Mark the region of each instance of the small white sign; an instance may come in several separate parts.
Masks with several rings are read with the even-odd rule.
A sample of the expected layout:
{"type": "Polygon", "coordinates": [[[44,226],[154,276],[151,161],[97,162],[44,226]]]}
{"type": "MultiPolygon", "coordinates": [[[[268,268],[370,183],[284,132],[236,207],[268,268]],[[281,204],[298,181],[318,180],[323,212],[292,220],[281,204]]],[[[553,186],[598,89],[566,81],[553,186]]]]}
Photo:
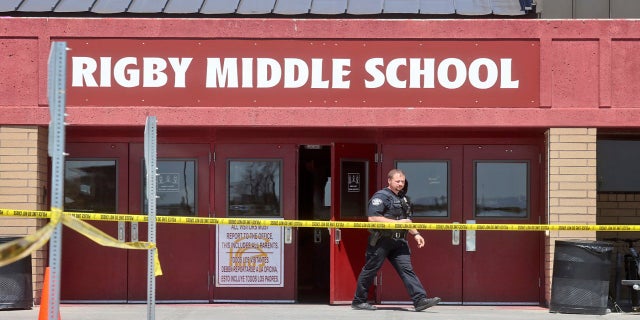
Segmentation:
{"type": "Polygon", "coordinates": [[[176,173],[160,173],[157,177],[157,191],[160,193],[165,193],[169,192],[174,193],[180,191],[180,174],[176,173]]]}
{"type": "Polygon", "coordinates": [[[360,173],[348,173],[348,192],[360,192],[361,188],[361,178],[360,173]]]}

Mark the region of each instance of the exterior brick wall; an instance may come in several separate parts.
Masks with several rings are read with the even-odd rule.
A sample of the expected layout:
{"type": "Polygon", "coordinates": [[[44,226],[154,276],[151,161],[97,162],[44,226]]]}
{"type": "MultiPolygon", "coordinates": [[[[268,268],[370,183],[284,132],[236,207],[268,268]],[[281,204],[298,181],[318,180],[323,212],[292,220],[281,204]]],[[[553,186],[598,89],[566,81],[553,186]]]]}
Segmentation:
{"type": "MultiPolygon", "coordinates": [[[[48,140],[46,128],[34,126],[0,126],[0,208],[11,209],[36,210],[47,210],[48,198],[48,159],[47,148],[48,140]]],[[[0,237],[21,237],[33,233],[48,221],[41,219],[36,219],[0,217],[0,237]]],[[[34,302],[39,305],[46,259],[47,245],[31,254],[32,262],[32,282],[34,302]]]]}
{"type": "MultiPolygon", "coordinates": [[[[547,171],[548,175],[547,214],[549,224],[596,224],[597,192],[596,157],[597,129],[593,128],[550,128],[547,133],[547,171]]],[[[556,240],[582,239],[587,240],[596,240],[596,231],[547,231],[545,241],[545,278],[546,282],[545,299],[548,304],[551,300],[552,271],[556,240]]]]}

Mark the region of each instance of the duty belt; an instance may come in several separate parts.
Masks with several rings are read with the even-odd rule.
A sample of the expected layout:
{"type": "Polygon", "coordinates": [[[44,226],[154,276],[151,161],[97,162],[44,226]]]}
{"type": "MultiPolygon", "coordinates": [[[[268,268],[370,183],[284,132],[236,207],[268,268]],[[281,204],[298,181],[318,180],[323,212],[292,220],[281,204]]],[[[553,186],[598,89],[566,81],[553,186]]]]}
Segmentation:
{"type": "Polygon", "coordinates": [[[380,232],[383,237],[388,237],[394,239],[401,239],[405,238],[407,231],[405,230],[384,230],[380,232]]]}

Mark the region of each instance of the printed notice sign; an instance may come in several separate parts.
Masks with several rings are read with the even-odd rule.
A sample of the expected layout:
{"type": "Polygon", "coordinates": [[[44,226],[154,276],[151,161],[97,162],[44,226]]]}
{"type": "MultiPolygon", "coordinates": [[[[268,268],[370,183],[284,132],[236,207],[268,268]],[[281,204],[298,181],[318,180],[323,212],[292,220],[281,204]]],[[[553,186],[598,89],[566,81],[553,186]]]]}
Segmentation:
{"type": "Polygon", "coordinates": [[[217,225],[217,257],[216,262],[217,276],[216,287],[284,287],[283,252],[283,233],[281,227],[230,225],[217,225]]]}

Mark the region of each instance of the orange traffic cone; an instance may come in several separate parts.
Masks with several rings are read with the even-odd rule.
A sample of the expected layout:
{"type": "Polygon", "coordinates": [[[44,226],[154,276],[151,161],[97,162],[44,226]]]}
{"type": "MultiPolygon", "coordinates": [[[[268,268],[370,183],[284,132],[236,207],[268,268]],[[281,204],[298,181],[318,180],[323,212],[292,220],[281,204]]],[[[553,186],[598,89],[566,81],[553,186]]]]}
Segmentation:
{"type": "MultiPolygon", "coordinates": [[[[49,285],[50,271],[49,267],[46,267],[45,271],[44,280],[40,304],[39,315],[38,320],[48,320],[48,307],[49,289],[49,285]]],[[[60,313],[57,318],[61,320],[60,313]]]]}

